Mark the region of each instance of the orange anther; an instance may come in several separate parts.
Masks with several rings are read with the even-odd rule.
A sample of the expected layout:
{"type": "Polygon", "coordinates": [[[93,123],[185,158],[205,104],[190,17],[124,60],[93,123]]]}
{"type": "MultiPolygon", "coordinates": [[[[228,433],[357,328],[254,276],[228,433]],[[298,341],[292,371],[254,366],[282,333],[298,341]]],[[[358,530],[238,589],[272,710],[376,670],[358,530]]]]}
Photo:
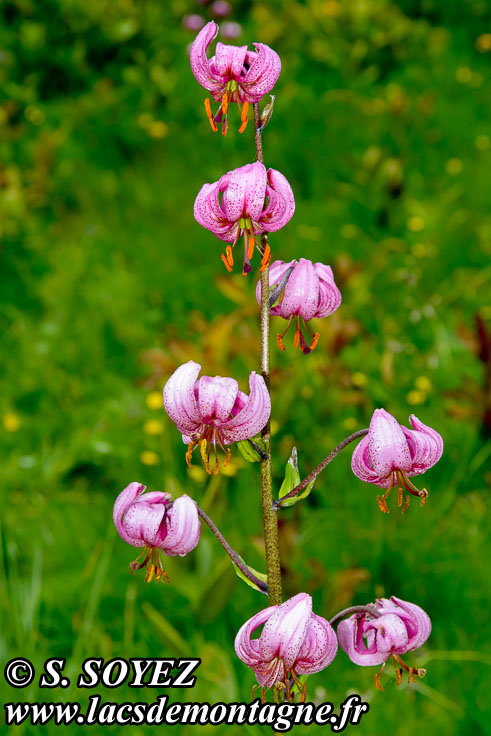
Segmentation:
{"type": "Polygon", "coordinates": [[[409,506],[410,500],[410,496],[408,495],[405,502],[404,506],[401,511],[402,514],[404,514],[407,510],[409,506]]]}
{"type": "Polygon", "coordinates": [[[229,263],[225,255],[225,254],[221,253],[221,258],[228,272],[232,272],[232,267],[229,263]]]}
{"type": "Polygon", "coordinates": [[[206,98],[204,101],[205,108],[207,116],[209,120],[213,132],[217,132],[218,129],[213,119],[209,98],[206,98]]]}
{"type": "Polygon", "coordinates": [[[248,123],[248,110],[249,104],[246,100],[243,104],[243,107],[241,113],[241,119],[242,123],[239,129],[239,133],[243,133],[246,128],[248,123]]]}
{"type": "Polygon", "coordinates": [[[383,513],[390,513],[384,495],[380,496],[377,496],[377,502],[380,509],[383,513]]]}
{"type": "Polygon", "coordinates": [[[294,348],[297,348],[299,345],[300,337],[301,333],[299,329],[297,329],[295,333],[294,340],[294,348]]]}
{"type": "Polygon", "coordinates": [[[254,252],[255,241],[254,236],[250,236],[248,240],[248,259],[252,259],[254,252]]]}
{"type": "Polygon", "coordinates": [[[232,249],[232,248],[229,244],[226,248],[226,258],[228,263],[232,268],[234,264],[232,249]]]}
{"type": "Polygon", "coordinates": [[[277,343],[281,350],[285,351],[285,348],[283,343],[281,334],[279,332],[277,335],[277,343]]]}
{"type": "Polygon", "coordinates": [[[222,135],[225,136],[226,136],[228,128],[228,120],[229,119],[225,118],[222,127],[222,135]]]}
{"type": "Polygon", "coordinates": [[[376,689],[377,689],[383,692],[385,690],[384,689],[380,682],[380,674],[378,673],[374,675],[374,681],[376,689]]]}
{"type": "Polygon", "coordinates": [[[271,250],[269,244],[266,244],[262,258],[261,263],[261,272],[264,271],[269,264],[270,257],[271,253],[271,250]]]}
{"type": "Polygon", "coordinates": [[[313,351],[317,345],[319,340],[320,334],[321,333],[315,332],[310,346],[310,350],[313,351]]]}
{"type": "Polygon", "coordinates": [[[222,103],[221,108],[224,115],[226,115],[228,111],[229,102],[227,93],[225,93],[222,97],[222,103]]]}

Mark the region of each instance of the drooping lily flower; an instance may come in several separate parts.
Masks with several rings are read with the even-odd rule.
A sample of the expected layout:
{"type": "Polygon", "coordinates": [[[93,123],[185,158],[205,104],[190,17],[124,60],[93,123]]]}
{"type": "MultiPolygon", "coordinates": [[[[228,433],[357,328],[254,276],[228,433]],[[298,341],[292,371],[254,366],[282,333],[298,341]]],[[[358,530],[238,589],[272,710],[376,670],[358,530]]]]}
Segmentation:
{"type": "Polygon", "coordinates": [[[230,103],[237,103],[241,112],[241,125],[238,132],[243,133],[247,125],[248,104],[257,102],[274,87],[281,70],[281,60],[277,53],[265,44],[255,43],[256,51],[248,51],[246,46],[239,47],[218,42],[216,46],[215,55],[209,60],[206,55],[207,49],[218,33],[218,25],[211,20],[200,32],[193,43],[190,52],[191,69],[198,82],[211,93],[214,101],[222,100],[217,114],[213,115],[209,99],[205,98],[205,109],[213,131],[217,131],[217,124],[222,123],[222,134],[226,135],[228,124],[228,111],[230,103]]]}
{"type": "MultiPolygon", "coordinates": [[[[277,339],[280,349],[285,350],[282,340],[289,328],[295,316],[296,328],[294,340],[294,347],[299,347],[304,354],[308,354],[316,347],[319,337],[319,332],[311,333],[306,323],[313,318],[322,318],[330,315],[339,307],[342,299],[341,294],[335,283],[331,267],[320,263],[314,263],[301,257],[299,261],[294,260],[288,263],[278,260],[271,265],[269,275],[271,315],[277,315],[289,321],[286,330],[281,334],[277,333],[277,339]],[[302,324],[311,338],[310,346],[306,343],[302,328],[302,324]]],[[[257,302],[261,304],[261,284],[259,280],[256,289],[257,302]]]]}
{"type": "Polygon", "coordinates": [[[235,639],[235,649],[238,656],[243,662],[254,670],[257,680],[263,691],[278,683],[283,683],[286,689],[287,699],[294,700],[290,687],[290,676],[302,692],[302,701],[305,697],[305,686],[299,682],[298,676],[316,673],[328,666],[336,656],[338,646],[335,634],[328,621],[312,612],[312,599],[307,593],[300,593],[278,606],[271,606],[259,612],[242,626],[235,639]],[[259,638],[252,638],[252,633],[264,623],[264,627],[259,638]]]}
{"type": "Polygon", "coordinates": [[[443,441],[441,436],[432,428],[424,424],[413,415],[410,416],[411,430],[399,424],[393,416],[383,409],[376,409],[372,417],[368,433],[361,441],[354,450],[351,463],[354,474],[363,481],[375,484],[388,490],[377,499],[380,508],[384,513],[389,513],[386,501],[393,487],[398,487],[398,504],[400,508],[405,498],[402,514],[407,510],[411,495],[420,497],[422,506],[428,495],[427,489],[419,489],[409,480],[409,476],[420,475],[437,463],[443,453],[443,441]]]}
{"type": "Polygon", "coordinates": [[[408,671],[408,681],[410,682],[426,674],[425,670],[408,666],[402,659],[401,655],[419,648],[428,638],[431,632],[431,620],[424,610],[418,606],[392,596],[390,599],[380,599],[375,602],[374,606],[379,616],[375,617],[365,612],[355,614],[339,623],[337,633],[339,644],[354,663],[363,666],[383,665],[380,672],[375,675],[375,686],[381,691],[380,677],[390,657],[396,670],[397,684],[401,682],[402,670],[408,671]]]}
{"type": "Polygon", "coordinates": [[[230,458],[230,450],[225,450],[225,445],[253,437],[264,427],[269,418],[271,407],[269,394],[263,378],[252,371],[249,378],[250,390],[249,396],[239,390],[237,380],[230,378],[202,376],[198,381],[198,375],[202,366],[190,360],[178,368],[164,386],[164,405],[168,415],[175,423],[188,447],[186,454],[186,463],[191,466],[192,451],[199,446],[207,472],[211,474],[210,463],[210,450],[213,446],[215,457],[214,475],[219,472],[217,445],[226,453],[225,466],[230,458]]]}
{"type": "Polygon", "coordinates": [[[262,255],[261,271],[267,267],[270,257],[269,244],[263,251],[260,243],[256,241],[256,237],[266,232],[277,231],[289,222],[295,210],[295,202],[292,190],[286,178],[279,172],[273,169],[266,169],[262,163],[256,162],[233,170],[222,176],[220,180],[211,184],[204,184],[196,198],[194,206],[194,216],[198,223],[212,232],[221,240],[233,244],[226,247],[226,254],[222,254],[222,259],[228,271],[232,271],[234,261],[232,251],[241,236],[244,238],[244,257],[243,274],[245,275],[252,270],[250,263],[256,244],[262,255]]]}
{"type": "Polygon", "coordinates": [[[124,541],[135,547],[144,547],[143,552],[130,565],[130,570],[133,572],[146,566],[146,581],[150,582],[154,576],[157,580],[164,579],[169,582],[161,560],[161,552],[169,556],[184,556],[198,545],[200,533],[200,522],[196,504],[189,496],[184,495],[171,502],[171,494],[160,492],[143,493],[147,487],[133,481],[120,494],[114,503],[113,518],[117,531],[124,541]],[[143,562],[138,562],[143,555],[143,562]]]}

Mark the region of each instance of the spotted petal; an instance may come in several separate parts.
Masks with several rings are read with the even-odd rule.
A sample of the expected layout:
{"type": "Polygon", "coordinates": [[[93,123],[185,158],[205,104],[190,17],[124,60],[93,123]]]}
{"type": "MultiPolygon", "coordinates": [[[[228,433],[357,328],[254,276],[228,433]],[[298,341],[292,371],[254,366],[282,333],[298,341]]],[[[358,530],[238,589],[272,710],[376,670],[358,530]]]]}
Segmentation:
{"type": "Polygon", "coordinates": [[[230,172],[228,184],[223,193],[222,207],[226,217],[231,224],[243,217],[249,217],[253,220],[258,220],[263,210],[266,191],[266,169],[260,161],[252,164],[247,164],[230,172]]]}
{"type": "Polygon", "coordinates": [[[380,475],[371,468],[369,462],[369,443],[368,436],[365,436],[356,447],[352,455],[351,466],[354,474],[362,481],[378,485],[379,487],[388,488],[391,481],[390,476],[387,478],[381,478],[380,475]]]}
{"type": "Polygon", "coordinates": [[[371,419],[368,436],[368,459],[373,470],[382,478],[388,477],[392,471],[397,470],[410,471],[412,466],[412,460],[407,441],[401,426],[393,416],[383,409],[376,409],[371,419]]]}
{"type": "Polygon", "coordinates": [[[209,61],[206,55],[206,50],[218,33],[218,26],[214,21],[209,21],[198,34],[190,49],[190,60],[192,72],[197,80],[204,88],[213,93],[219,92],[224,86],[224,82],[212,74],[209,61]]]}
{"type": "Polygon", "coordinates": [[[146,486],[136,482],[132,482],[119,494],[114,504],[113,511],[113,518],[117,531],[124,541],[134,546],[144,546],[144,543],[140,544],[135,544],[135,539],[128,534],[122,520],[125,513],[131,505],[140,495],[144,493],[146,486]]]}
{"type": "Polygon", "coordinates": [[[263,378],[252,371],[249,379],[250,393],[244,406],[231,420],[222,426],[220,433],[224,442],[228,443],[240,441],[252,437],[260,431],[269,419],[271,408],[269,393],[263,378]]]}
{"type": "Polygon", "coordinates": [[[217,424],[225,423],[229,418],[235,403],[238,391],[238,382],[234,379],[230,378],[202,376],[198,382],[198,405],[201,418],[204,423],[209,424],[218,420],[217,424]]]}
{"type": "Polygon", "coordinates": [[[410,421],[413,431],[403,427],[402,428],[407,441],[412,458],[412,466],[409,475],[417,475],[423,473],[437,463],[441,456],[443,451],[443,441],[440,434],[430,427],[424,424],[415,416],[411,414],[410,421]]]}
{"type": "Polygon", "coordinates": [[[305,639],[307,628],[312,610],[312,600],[308,594],[300,593],[279,606],[272,614],[264,626],[259,642],[259,650],[262,657],[265,661],[269,661],[277,657],[283,660],[286,670],[290,671],[296,661],[305,639]]]}
{"type": "Polygon", "coordinates": [[[329,665],[334,659],[337,653],[338,647],[337,639],[335,633],[328,621],[323,618],[312,613],[310,617],[305,639],[300,651],[297,661],[295,665],[295,670],[298,675],[311,674],[320,671],[329,665]]]}
{"type": "Polygon", "coordinates": [[[200,522],[197,509],[196,504],[189,496],[183,495],[174,501],[166,517],[166,533],[161,546],[162,550],[169,556],[184,556],[196,547],[199,541],[200,533],[200,522]]]}
{"type": "Polygon", "coordinates": [[[252,61],[248,70],[240,83],[249,102],[257,102],[266,94],[272,90],[281,72],[281,60],[278,54],[267,45],[259,43],[254,43],[257,52],[252,61]]]}
{"type": "Polygon", "coordinates": [[[411,651],[416,649],[423,645],[430,635],[432,627],[430,618],[424,610],[415,604],[402,600],[392,596],[390,601],[384,601],[385,605],[383,609],[392,612],[398,615],[405,624],[408,634],[408,641],[406,651],[411,651]]]}
{"type": "Polygon", "coordinates": [[[281,316],[287,317],[298,314],[306,321],[312,319],[316,313],[319,299],[319,282],[314,270],[314,267],[311,261],[301,258],[291,274],[284,291],[284,296],[281,305],[281,316]]]}
{"type": "Polygon", "coordinates": [[[247,45],[241,47],[225,44],[218,42],[216,46],[215,55],[212,61],[212,67],[220,77],[224,78],[225,83],[230,79],[238,80],[242,72],[247,52],[247,45]]]}
{"type": "Polygon", "coordinates": [[[234,644],[237,655],[243,662],[249,666],[253,667],[259,664],[262,660],[261,653],[260,655],[257,640],[252,640],[251,637],[254,631],[267,621],[272,614],[279,606],[270,606],[259,612],[244,623],[237,633],[234,644]]]}
{"type": "Polygon", "coordinates": [[[293,216],[295,209],[295,201],[292,189],[288,181],[284,175],[273,169],[268,169],[267,174],[267,179],[269,186],[275,194],[275,197],[270,196],[270,202],[261,217],[260,222],[266,232],[272,232],[277,231],[286,225],[293,216]]]}
{"type": "Polygon", "coordinates": [[[174,421],[180,432],[184,434],[189,435],[196,431],[201,424],[201,420],[194,390],[197,377],[202,367],[193,361],[188,361],[177,369],[168,380],[164,388],[163,397],[165,409],[170,418],[174,421]]]}
{"type": "Polygon", "coordinates": [[[340,306],[342,299],[341,293],[335,283],[331,267],[320,263],[314,263],[314,269],[319,281],[319,301],[315,317],[318,318],[323,318],[330,315],[340,306]]]}

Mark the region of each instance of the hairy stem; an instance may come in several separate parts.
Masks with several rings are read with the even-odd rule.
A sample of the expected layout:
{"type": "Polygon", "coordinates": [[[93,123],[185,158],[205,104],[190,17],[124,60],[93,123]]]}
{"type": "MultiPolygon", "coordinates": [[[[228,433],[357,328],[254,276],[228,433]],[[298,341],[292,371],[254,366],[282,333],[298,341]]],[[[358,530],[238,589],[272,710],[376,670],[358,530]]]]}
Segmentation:
{"type": "Polygon", "coordinates": [[[234,563],[250,581],[259,587],[264,594],[268,595],[268,585],[256,577],[247,567],[239,556],[233,549],[207,514],[198,506],[198,514],[209,527],[229,556],[234,563]]]}
{"type": "MultiPolygon", "coordinates": [[[[282,591],[277,512],[273,504],[273,494],[271,452],[271,441],[270,420],[262,430],[261,437],[265,440],[268,457],[262,460],[260,467],[265,549],[268,584],[268,597],[271,605],[279,605],[282,601],[282,591]]],[[[270,331],[269,296],[269,266],[261,272],[261,316],[260,320],[261,338],[261,373],[269,391],[270,385],[269,346],[270,331]]],[[[254,116],[255,138],[257,160],[264,164],[259,103],[254,103],[254,116]]],[[[268,242],[267,234],[262,234],[262,240],[263,252],[268,242]]]]}
{"type": "Polygon", "coordinates": [[[341,620],[345,617],[352,614],[365,612],[376,618],[380,617],[381,615],[377,609],[373,605],[370,604],[366,605],[356,605],[345,609],[334,616],[329,622],[331,626],[334,626],[341,620]]]}
{"type": "Polygon", "coordinates": [[[273,501],[273,506],[275,509],[282,508],[282,502],[295,496],[302,492],[330,463],[344,448],[352,442],[364,436],[368,433],[369,429],[367,428],[358,431],[344,439],[318,466],[287,494],[277,501],[273,501]]]}

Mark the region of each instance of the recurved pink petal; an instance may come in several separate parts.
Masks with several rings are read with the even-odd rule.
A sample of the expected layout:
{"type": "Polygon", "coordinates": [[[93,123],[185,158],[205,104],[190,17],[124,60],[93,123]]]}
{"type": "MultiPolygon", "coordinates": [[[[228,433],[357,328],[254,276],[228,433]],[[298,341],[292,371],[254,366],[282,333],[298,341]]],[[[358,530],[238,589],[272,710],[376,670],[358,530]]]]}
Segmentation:
{"type": "Polygon", "coordinates": [[[129,538],[135,540],[130,543],[136,546],[148,546],[153,547],[158,546],[157,541],[160,527],[164,518],[166,511],[166,507],[164,503],[147,503],[143,496],[128,507],[124,514],[122,523],[129,538]]]}
{"type": "Polygon", "coordinates": [[[338,645],[335,633],[328,621],[312,612],[310,617],[305,639],[299,654],[295,667],[295,672],[299,675],[316,673],[320,671],[329,665],[334,659],[337,653],[338,645]]]}
{"type": "Polygon", "coordinates": [[[301,258],[291,274],[288,280],[281,305],[281,316],[286,317],[298,314],[306,321],[312,319],[316,313],[319,299],[319,282],[314,270],[312,262],[303,258],[301,258]]]}
{"type": "Polygon", "coordinates": [[[229,233],[233,225],[226,217],[220,205],[219,198],[220,188],[219,186],[220,182],[216,182],[211,184],[204,184],[197,196],[194,205],[194,217],[198,223],[222,239],[229,233]]]}
{"type": "Polygon", "coordinates": [[[218,33],[218,27],[215,22],[211,21],[202,28],[198,34],[191,47],[190,52],[190,60],[192,72],[199,83],[206,89],[215,93],[219,91],[224,85],[223,80],[218,79],[211,74],[209,62],[206,56],[206,50],[218,33]]]}
{"type": "Polygon", "coordinates": [[[197,509],[196,504],[189,496],[183,495],[174,501],[166,517],[165,522],[166,530],[165,537],[160,545],[165,554],[172,556],[178,555],[184,556],[196,547],[199,541],[200,533],[200,522],[197,509]]]}
{"type": "Polygon", "coordinates": [[[315,263],[314,268],[315,272],[319,280],[319,301],[315,317],[322,318],[330,315],[340,306],[342,299],[341,293],[335,284],[332,269],[328,266],[321,263],[315,263]]]}
{"type": "Polygon", "coordinates": [[[255,220],[259,218],[264,206],[266,186],[266,170],[263,164],[258,162],[240,167],[229,172],[230,176],[228,184],[223,194],[222,208],[228,220],[232,223],[238,221],[241,216],[250,217],[255,220]]]}
{"type": "Polygon", "coordinates": [[[241,47],[225,44],[218,42],[216,46],[214,61],[214,67],[222,78],[226,78],[225,83],[232,78],[239,82],[247,52],[247,45],[241,47]]]}
{"type": "Polygon", "coordinates": [[[387,615],[374,620],[376,622],[383,618],[385,623],[388,627],[387,632],[389,638],[386,642],[384,635],[380,629],[375,630],[371,625],[373,621],[367,622],[364,617],[353,616],[340,622],[337,628],[337,637],[340,646],[354,663],[363,666],[371,666],[381,664],[387,660],[391,652],[390,646],[394,639],[401,643],[407,635],[404,625],[397,616],[387,615]],[[364,635],[368,639],[365,644],[364,635]]]}
{"type": "Polygon", "coordinates": [[[431,620],[427,613],[421,608],[415,604],[402,600],[392,596],[391,601],[399,607],[397,614],[405,623],[408,635],[408,643],[405,651],[411,651],[420,647],[427,640],[430,635],[432,627],[431,620]]]}
{"type": "Polygon", "coordinates": [[[204,423],[210,424],[217,418],[218,424],[226,422],[230,417],[238,392],[238,384],[236,380],[231,378],[223,378],[219,376],[214,377],[202,376],[198,382],[198,404],[201,417],[204,423]]]}
{"type": "Polygon", "coordinates": [[[201,366],[193,361],[188,361],[177,369],[168,380],[164,388],[163,399],[166,412],[175,423],[180,432],[187,435],[193,434],[202,423],[194,390],[195,385],[201,366]]]}
{"type": "Polygon", "coordinates": [[[407,441],[401,426],[392,415],[383,409],[376,409],[372,417],[367,437],[368,441],[368,450],[367,457],[372,468],[381,478],[387,478],[393,470],[409,471],[413,465],[407,441]]]}
{"type": "Polygon", "coordinates": [[[270,232],[277,231],[287,224],[293,215],[295,210],[295,201],[293,193],[289,183],[285,176],[272,168],[267,171],[267,180],[271,189],[284,200],[284,208],[278,205],[277,199],[273,199],[261,216],[260,223],[266,231],[270,232]]]}
{"type": "Polygon", "coordinates": [[[272,614],[266,623],[261,634],[259,642],[259,651],[264,661],[268,661],[277,657],[283,660],[286,670],[290,671],[297,659],[305,639],[307,628],[312,610],[312,599],[307,593],[300,593],[280,605],[272,614]]]}
{"type": "Polygon", "coordinates": [[[369,462],[369,444],[368,436],[365,436],[356,447],[352,456],[351,466],[354,474],[362,481],[378,485],[379,487],[386,488],[390,485],[390,478],[383,478],[370,467],[369,462]]]}
{"type": "Polygon", "coordinates": [[[262,610],[245,622],[236,635],[234,646],[238,657],[247,665],[253,667],[260,663],[262,660],[257,643],[259,640],[252,640],[251,637],[254,631],[267,621],[272,614],[279,606],[271,606],[262,610]]]}
{"type": "Polygon", "coordinates": [[[224,441],[228,444],[232,442],[240,441],[252,437],[262,429],[268,420],[271,409],[271,404],[268,390],[263,378],[252,371],[249,379],[250,393],[244,406],[231,420],[222,426],[220,433],[224,441]]]}
{"type": "Polygon", "coordinates": [[[119,494],[114,504],[113,511],[113,518],[117,531],[124,541],[134,546],[143,546],[143,544],[139,545],[135,545],[135,540],[128,534],[122,520],[124,515],[127,510],[140,495],[144,493],[146,486],[136,482],[132,482],[119,494]]]}
{"type": "Polygon", "coordinates": [[[250,102],[257,102],[266,94],[272,90],[281,72],[281,60],[278,54],[267,45],[259,43],[254,43],[257,53],[251,62],[249,55],[250,66],[242,80],[241,85],[247,97],[250,102]]]}
{"type": "Polygon", "coordinates": [[[423,473],[437,463],[441,456],[443,451],[443,441],[440,434],[430,427],[422,423],[415,415],[410,415],[410,421],[413,431],[403,427],[402,428],[408,444],[412,459],[412,465],[409,475],[415,475],[423,473]]]}

